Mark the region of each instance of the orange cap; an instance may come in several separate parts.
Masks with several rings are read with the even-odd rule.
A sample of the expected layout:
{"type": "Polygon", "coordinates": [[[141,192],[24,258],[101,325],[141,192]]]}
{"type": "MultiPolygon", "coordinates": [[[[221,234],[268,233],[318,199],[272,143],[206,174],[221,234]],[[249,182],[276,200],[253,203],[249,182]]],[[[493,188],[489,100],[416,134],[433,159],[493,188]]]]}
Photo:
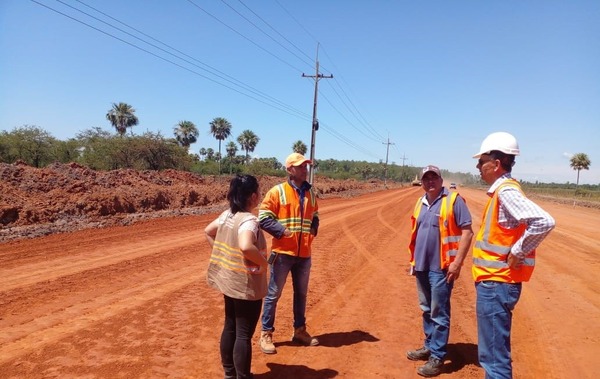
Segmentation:
{"type": "Polygon", "coordinates": [[[286,163],[285,161],[286,168],[289,168],[293,166],[299,166],[305,163],[312,164],[312,160],[305,158],[302,154],[296,153],[291,153],[286,159],[286,163]]]}

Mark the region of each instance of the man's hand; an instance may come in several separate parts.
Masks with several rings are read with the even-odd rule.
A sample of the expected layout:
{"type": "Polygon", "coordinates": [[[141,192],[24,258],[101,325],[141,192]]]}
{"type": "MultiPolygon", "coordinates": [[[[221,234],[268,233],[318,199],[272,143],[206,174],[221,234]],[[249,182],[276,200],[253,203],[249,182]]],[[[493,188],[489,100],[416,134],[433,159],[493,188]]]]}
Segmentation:
{"type": "Polygon", "coordinates": [[[509,253],[507,259],[507,263],[509,266],[510,267],[514,269],[519,269],[522,265],[524,261],[524,259],[521,259],[517,256],[511,253],[509,253]]]}
{"type": "Polygon", "coordinates": [[[457,263],[456,261],[450,264],[448,268],[446,279],[448,283],[449,283],[459,278],[462,265],[457,263]]]}
{"type": "Polygon", "coordinates": [[[289,237],[293,234],[291,232],[287,227],[284,231],[283,236],[285,237],[289,237]]]}

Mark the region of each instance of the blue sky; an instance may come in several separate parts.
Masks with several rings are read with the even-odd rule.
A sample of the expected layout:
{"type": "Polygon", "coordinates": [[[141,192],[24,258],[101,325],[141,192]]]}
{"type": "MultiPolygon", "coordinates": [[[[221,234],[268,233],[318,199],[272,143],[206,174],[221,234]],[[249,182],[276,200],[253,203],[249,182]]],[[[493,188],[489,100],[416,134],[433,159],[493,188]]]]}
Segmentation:
{"type": "Polygon", "coordinates": [[[318,43],[320,73],[334,77],[320,79],[317,114],[321,126],[316,135],[315,158],[385,162],[389,138],[389,163],[423,166],[431,163],[452,171],[477,173],[473,157],[486,134],[502,130],[516,135],[522,151],[512,174],[519,179],[547,182],[575,182],[577,173],[569,167],[570,154],[585,152],[593,162],[589,170],[581,172],[580,183],[600,184],[600,1],[413,1],[169,0],[0,0],[0,131],[24,125],[37,125],[63,141],[92,126],[112,130],[105,116],[114,101],[132,104],[140,121],[133,132],[153,131],[171,137],[174,125],[183,120],[193,121],[200,130],[199,141],[190,148],[195,153],[201,146],[218,150],[218,143],[209,133],[209,121],[220,116],[232,122],[232,140],[248,128],[261,138],[253,156],[285,159],[295,141],[301,140],[310,147],[314,81],[301,75],[315,75],[315,61],[318,43]]]}

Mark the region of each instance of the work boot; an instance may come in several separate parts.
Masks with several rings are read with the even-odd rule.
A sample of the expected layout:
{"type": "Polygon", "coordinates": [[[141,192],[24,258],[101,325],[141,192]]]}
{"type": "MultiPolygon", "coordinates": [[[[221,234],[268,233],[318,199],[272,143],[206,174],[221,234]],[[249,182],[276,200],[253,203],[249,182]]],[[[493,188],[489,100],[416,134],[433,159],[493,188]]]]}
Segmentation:
{"type": "Polygon", "coordinates": [[[430,356],[426,364],[422,366],[417,369],[417,373],[422,376],[427,377],[433,377],[439,375],[442,371],[443,361],[433,356],[430,356]]]}
{"type": "Polygon", "coordinates": [[[271,331],[261,331],[261,334],[259,342],[261,351],[266,354],[274,354],[276,353],[276,349],[272,339],[272,336],[273,332],[271,331]]]}
{"type": "Polygon", "coordinates": [[[306,346],[315,346],[319,345],[319,343],[318,339],[313,337],[306,331],[306,326],[301,326],[303,327],[296,328],[293,335],[292,340],[300,343],[306,346]]]}
{"type": "Polygon", "coordinates": [[[416,361],[421,360],[426,361],[428,360],[430,356],[430,352],[427,348],[427,347],[424,346],[420,348],[415,350],[408,351],[406,354],[408,359],[411,360],[416,361]]]}

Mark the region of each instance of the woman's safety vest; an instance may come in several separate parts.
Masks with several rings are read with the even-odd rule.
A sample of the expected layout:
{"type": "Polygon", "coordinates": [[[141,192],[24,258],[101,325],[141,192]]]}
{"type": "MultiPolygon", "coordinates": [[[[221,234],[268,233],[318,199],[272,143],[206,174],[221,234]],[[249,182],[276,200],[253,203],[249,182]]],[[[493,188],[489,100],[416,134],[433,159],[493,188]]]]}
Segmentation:
{"type": "Polygon", "coordinates": [[[312,188],[305,190],[303,202],[301,207],[300,196],[296,189],[287,182],[285,182],[273,187],[266,195],[267,199],[262,203],[277,204],[276,209],[271,208],[266,209],[261,205],[259,212],[259,220],[265,217],[271,217],[275,219],[291,232],[291,237],[272,238],[271,249],[279,253],[306,258],[311,257],[311,245],[314,237],[311,233],[311,228],[313,217],[318,216],[318,212],[316,196],[312,188]]]}
{"type": "Polygon", "coordinates": [[[535,250],[531,251],[526,257],[522,266],[517,269],[510,268],[507,262],[508,254],[510,254],[511,248],[525,232],[526,225],[522,224],[514,229],[503,228],[498,222],[500,204],[499,203],[498,194],[501,188],[511,186],[521,191],[521,187],[515,179],[508,179],[499,186],[488,201],[484,214],[481,227],[476,237],[473,253],[473,264],[472,271],[475,282],[486,281],[486,280],[510,283],[517,283],[529,281],[535,266],[535,250]]]}
{"type": "MultiPolygon", "coordinates": [[[[267,275],[266,270],[260,271],[260,266],[244,257],[243,253],[239,247],[238,234],[239,224],[253,215],[245,212],[238,212],[233,215],[228,214],[228,218],[223,224],[219,225],[214,242],[207,273],[207,281],[210,286],[218,290],[228,297],[245,300],[258,300],[264,298],[267,292],[267,275]]],[[[256,244],[260,252],[266,256],[266,241],[263,233],[259,228],[256,244]]]]}
{"type": "MultiPolygon", "coordinates": [[[[457,254],[460,240],[462,233],[462,229],[456,224],[455,220],[453,207],[458,195],[458,192],[449,192],[451,194],[442,196],[440,208],[439,220],[440,236],[440,265],[441,269],[446,269],[454,260],[457,254]]],[[[422,198],[419,198],[414,208],[413,214],[411,217],[412,228],[411,241],[409,247],[410,255],[411,253],[410,262],[411,266],[415,267],[414,253],[417,231],[417,221],[422,208],[422,198]]]]}

